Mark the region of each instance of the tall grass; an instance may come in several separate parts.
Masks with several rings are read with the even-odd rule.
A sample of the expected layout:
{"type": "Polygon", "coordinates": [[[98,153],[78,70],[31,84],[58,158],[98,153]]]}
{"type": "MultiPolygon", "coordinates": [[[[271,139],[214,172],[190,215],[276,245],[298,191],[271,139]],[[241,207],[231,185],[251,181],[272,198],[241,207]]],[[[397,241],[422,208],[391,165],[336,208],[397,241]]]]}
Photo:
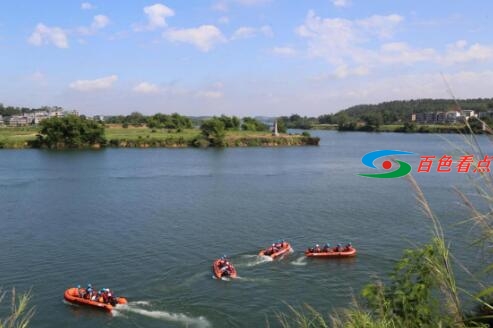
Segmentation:
{"type": "MultiPolygon", "coordinates": [[[[0,317],[0,328],[27,328],[34,314],[34,308],[29,306],[31,298],[31,293],[29,292],[19,295],[18,296],[15,290],[16,289],[12,289],[11,296],[11,301],[10,312],[3,317],[0,317]]],[[[7,295],[7,292],[0,292],[0,304],[7,295]]]]}

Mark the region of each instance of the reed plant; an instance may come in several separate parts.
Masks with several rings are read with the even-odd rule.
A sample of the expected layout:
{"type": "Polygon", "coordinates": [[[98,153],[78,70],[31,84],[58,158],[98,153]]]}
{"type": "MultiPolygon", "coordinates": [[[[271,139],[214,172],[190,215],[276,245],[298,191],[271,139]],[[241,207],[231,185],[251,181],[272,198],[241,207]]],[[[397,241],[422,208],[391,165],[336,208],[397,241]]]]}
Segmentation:
{"type": "MultiPolygon", "coordinates": [[[[27,328],[34,314],[34,307],[30,307],[29,304],[31,300],[31,291],[20,295],[17,294],[15,289],[12,289],[11,294],[11,302],[10,309],[9,313],[4,316],[0,317],[0,328],[27,328]]],[[[8,292],[0,292],[0,303],[8,296],[8,292]]]]}

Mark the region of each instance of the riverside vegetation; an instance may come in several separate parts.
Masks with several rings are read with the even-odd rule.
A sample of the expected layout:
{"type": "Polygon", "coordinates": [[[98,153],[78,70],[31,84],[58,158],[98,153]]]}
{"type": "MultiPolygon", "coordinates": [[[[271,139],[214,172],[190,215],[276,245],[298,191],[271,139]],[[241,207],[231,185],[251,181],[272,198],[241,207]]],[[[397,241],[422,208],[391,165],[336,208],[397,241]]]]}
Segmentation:
{"type": "Polygon", "coordinates": [[[318,145],[319,139],[308,134],[294,135],[284,133],[277,136],[271,135],[269,127],[253,118],[244,118],[241,127],[239,118],[223,116],[204,120],[199,129],[193,127],[192,122],[189,118],[175,114],[169,115],[157,114],[149,118],[141,117],[146,120],[137,121],[131,125],[127,123],[117,124],[107,124],[72,115],[60,118],[56,117],[43,120],[38,127],[10,127],[0,128],[0,148],[38,148],[61,149],[98,148],[107,146],[112,147],[137,147],[141,148],[158,147],[232,147],[265,146],[269,147],[282,146],[318,145]]]}

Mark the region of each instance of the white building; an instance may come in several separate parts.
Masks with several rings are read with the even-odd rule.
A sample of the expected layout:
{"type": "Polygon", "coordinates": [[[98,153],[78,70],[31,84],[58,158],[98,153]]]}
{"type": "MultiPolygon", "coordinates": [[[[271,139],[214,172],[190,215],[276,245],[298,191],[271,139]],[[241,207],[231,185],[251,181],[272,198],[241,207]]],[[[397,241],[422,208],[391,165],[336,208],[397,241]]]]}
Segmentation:
{"type": "Polygon", "coordinates": [[[448,123],[457,123],[458,120],[460,120],[461,115],[459,111],[447,111],[445,115],[445,122],[448,123]]]}
{"type": "Polygon", "coordinates": [[[478,115],[476,114],[474,110],[462,110],[462,116],[466,119],[464,120],[468,120],[473,117],[476,118],[477,118],[478,115]]]}

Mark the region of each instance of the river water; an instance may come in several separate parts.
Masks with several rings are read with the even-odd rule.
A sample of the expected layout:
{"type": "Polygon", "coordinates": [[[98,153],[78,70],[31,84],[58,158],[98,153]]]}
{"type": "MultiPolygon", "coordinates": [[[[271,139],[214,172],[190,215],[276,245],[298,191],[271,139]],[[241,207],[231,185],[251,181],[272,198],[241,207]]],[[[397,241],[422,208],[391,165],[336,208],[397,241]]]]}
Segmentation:
{"type": "MultiPolygon", "coordinates": [[[[289,311],[287,305],[300,306],[306,302],[324,313],[349,304],[352,297],[375,276],[384,278],[406,248],[429,241],[432,227],[416,203],[413,191],[406,179],[371,179],[360,177],[356,173],[374,173],[360,162],[363,154],[380,149],[395,149],[414,152],[420,155],[460,155],[454,147],[464,145],[461,135],[449,135],[350,133],[314,131],[322,139],[319,147],[203,149],[110,149],[94,151],[1,150],[0,156],[0,284],[5,290],[15,286],[18,291],[32,290],[32,304],[37,307],[32,327],[246,327],[277,326],[276,313],[289,311]],[[97,287],[108,287],[129,299],[130,304],[116,311],[113,315],[95,310],[71,306],[62,301],[65,288],[90,282],[97,287]],[[359,250],[355,259],[331,261],[303,258],[303,249],[316,243],[350,242],[359,250]],[[211,261],[224,254],[230,256],[241,278],[234,281],[212,280],[211,261]],[[295,251],[281,260],[271,261],[256,257],[259,250],[280,238],[288,240],[295,251]]],[[[470,244],[475,236],[469,226],[455,225],[470,215],[451,187],[457,186],[474,197],[469,179],[466,174],[430,172],[414,174],[443,225],[456,257],[474,271],[481,266],[480,254],[470,244]]],[[[485,138],[479,138],[486,153],[493,155],[493,149],[485,138]]],[[[417,168],[419,156],[399,157],[417,168]]]]}

